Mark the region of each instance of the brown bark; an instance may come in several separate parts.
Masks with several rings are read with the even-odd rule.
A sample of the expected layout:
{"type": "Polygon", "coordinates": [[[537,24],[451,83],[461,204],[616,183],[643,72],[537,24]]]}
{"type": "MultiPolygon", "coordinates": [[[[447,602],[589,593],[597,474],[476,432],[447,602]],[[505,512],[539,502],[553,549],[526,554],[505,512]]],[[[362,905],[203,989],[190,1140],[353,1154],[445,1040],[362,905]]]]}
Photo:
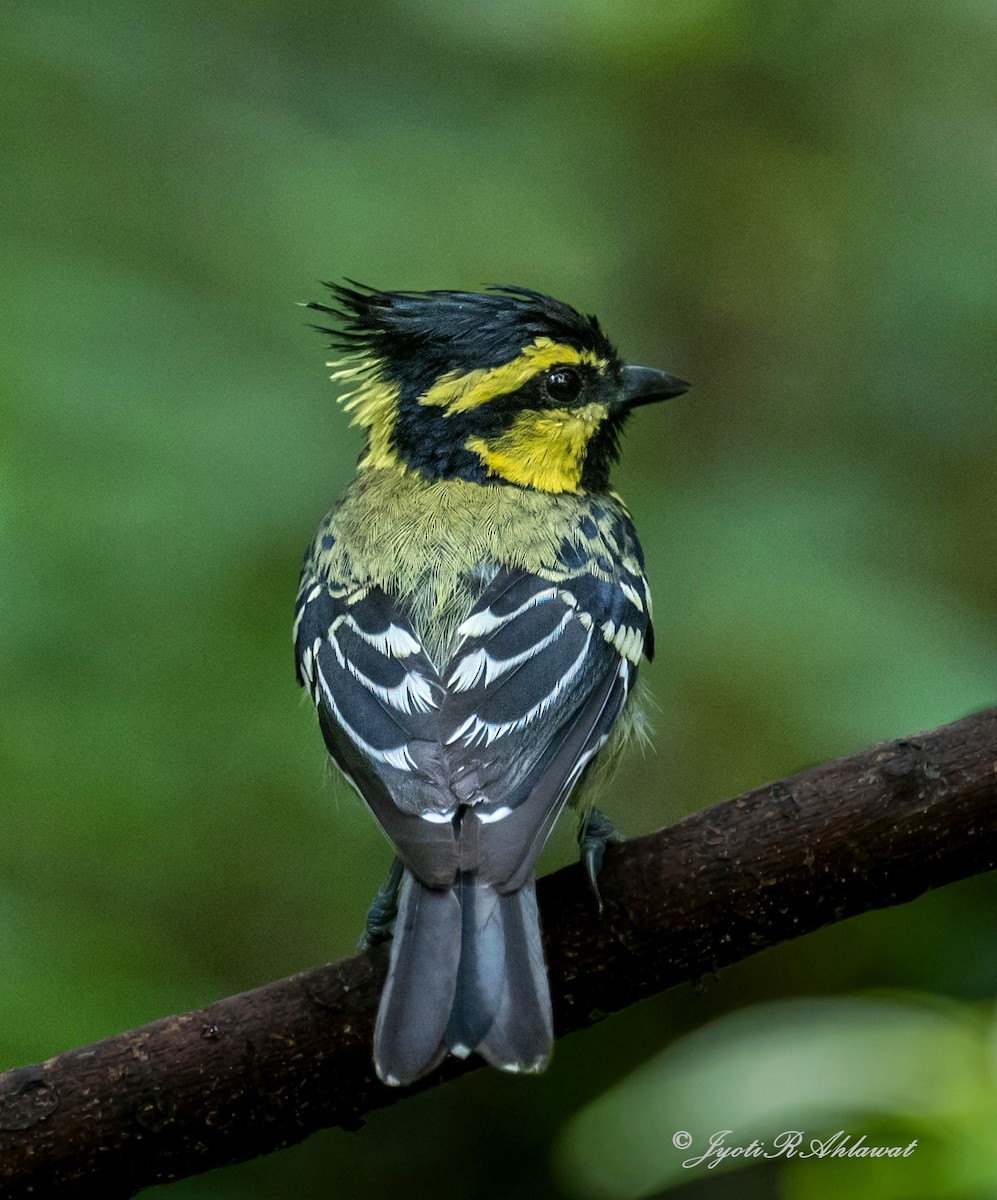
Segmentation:
{"type": "MultiPolygon", "coordinates": [[[[762,949],[856,914],[907,901],[934,887],[993,868],[997,859],[997,714],[997,707],[922,735],[884,744],[806,771],[691,815],[672,827],[609,849],[601,881],[606,910],[600,920],[579,867],[565,868],[542,881],[540,898],[559,1035],[567,1033],[680,981],[693,979],[762,949]]],[[[404,1098],[405,1090],[387,1089],[375,1080],[369,1060],[373,1018],[388,951],[382,947],[220,1001],[205,1010],[171,1017],[0,1076],[0,1196],[130,1196],[143,1187],[285,1147],[324,1125],[356,1126],[365,1112],[404,1098]]],[[[473,1065],[450,1061],[421,1088],[461,1074],[473,1065]]]]}

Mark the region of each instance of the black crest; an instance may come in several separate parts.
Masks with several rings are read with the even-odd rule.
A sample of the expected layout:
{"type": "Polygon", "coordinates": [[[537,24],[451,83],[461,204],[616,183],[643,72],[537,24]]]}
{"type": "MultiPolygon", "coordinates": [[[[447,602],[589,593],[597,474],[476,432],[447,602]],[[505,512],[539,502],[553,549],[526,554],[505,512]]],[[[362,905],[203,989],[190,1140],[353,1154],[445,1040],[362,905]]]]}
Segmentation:
{"type": "Polygon", "coordinates": [[[329,305],[310,303],[306,307],[335,317],[338,328],[315,327],[331,336],[334,347],[354,356],[376,358],[385,377],[423,390],[443,374],[497,366],[514,358],[524,347],[543,337],[612,359],[616,354],[594,316],[584,316],[567,304],[533,290],[512,286],[495,286],[484,292],[436,291],[380,291],[350,281],[351,287],[326,283],[336,303],[329,305]]]}

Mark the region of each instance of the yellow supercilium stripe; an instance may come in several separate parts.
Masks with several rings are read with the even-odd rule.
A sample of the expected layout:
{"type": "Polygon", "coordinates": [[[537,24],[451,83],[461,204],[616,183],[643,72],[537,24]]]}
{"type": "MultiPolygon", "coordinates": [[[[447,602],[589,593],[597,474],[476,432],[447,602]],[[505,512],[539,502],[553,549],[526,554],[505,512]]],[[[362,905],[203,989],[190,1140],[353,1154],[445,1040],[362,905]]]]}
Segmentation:
{"type": "Polygon", "coordinates": [[[594,352],[555,342],[551,338],[539,337],[508,362],[488,369],[475,369],[465,373],[451,372],[442,376],[418,401],[422,405],[443,407],[448,415],[469,411],[498,397],[514,392],[540,371],[557,365],[589,364],[601,372],[607,367],[607,361],[597,356],[594,352]]]}

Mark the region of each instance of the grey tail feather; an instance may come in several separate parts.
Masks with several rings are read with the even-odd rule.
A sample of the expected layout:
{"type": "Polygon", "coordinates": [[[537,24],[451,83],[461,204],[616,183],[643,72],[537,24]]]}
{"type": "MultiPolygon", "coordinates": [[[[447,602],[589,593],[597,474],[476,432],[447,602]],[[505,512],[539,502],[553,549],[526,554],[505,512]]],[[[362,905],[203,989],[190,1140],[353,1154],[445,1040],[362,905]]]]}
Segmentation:
{"type": "Polygon", "coordinates": [[[505,895],[466,872],[460,875],[453,889],[428,889],[406,872],[402,883],[388,978],[382,997],[375,1035],[374,1054],[377,1073],[386,1084],[408,1084],[435,1068],[450,1051],[462,1058],[476,1051],[495,1066],[509,1071],[534,1072],[544,1069],[550,1056],[553,1038],[552,1012],[532,875],[520,890],[505,895]]]}
{"type": "Polygon", "coordinates": [[[374,1037],[374,1060],[376,1072],[383,1083],[395,1086],[410,1084],[437,1066],[448,1053],[445,1033],[457,985],[461,938],[461,909],[453,889],[432,889],[423,885],[406,869],[399,890],[399,904],[393,934],[389,969],[379,1008],[374,1037]]]}
{"type": "Polygon", "coordinates": [[[472,871],[459,874],[456,888],[461,910],[461,950],[456,989],[445,1038],[451,1052],[463,1058],[475,1051],[496,1067],[509,1071],[536,1072],[546,1067],[553,1041],[551,1005],[542,944],[533,875],[519,890],[502,895],[494,886],[478,880],[472,871]]]}

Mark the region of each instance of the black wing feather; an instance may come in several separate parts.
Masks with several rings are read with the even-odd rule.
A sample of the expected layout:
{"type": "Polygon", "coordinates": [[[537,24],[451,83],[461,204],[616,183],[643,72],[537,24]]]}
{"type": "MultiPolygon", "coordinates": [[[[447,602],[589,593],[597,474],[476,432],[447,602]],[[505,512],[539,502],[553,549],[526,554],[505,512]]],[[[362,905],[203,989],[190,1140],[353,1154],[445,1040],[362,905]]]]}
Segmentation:
{"type": "Polygon", "coordinates": [[[441,887],[452,881],[457,867],[457,844],[454,826],[449,821],[432,822],[422,817],[453,807],[440,752],[437,708],[443,698],[443,688],[436,671],[411,628],[387,595],[378,589],[349,589],[307,577],[301,588],[295,634],[299,677],[310,690],[330,755],[368,805],[405,864],[425,883],[441,887]]]}

